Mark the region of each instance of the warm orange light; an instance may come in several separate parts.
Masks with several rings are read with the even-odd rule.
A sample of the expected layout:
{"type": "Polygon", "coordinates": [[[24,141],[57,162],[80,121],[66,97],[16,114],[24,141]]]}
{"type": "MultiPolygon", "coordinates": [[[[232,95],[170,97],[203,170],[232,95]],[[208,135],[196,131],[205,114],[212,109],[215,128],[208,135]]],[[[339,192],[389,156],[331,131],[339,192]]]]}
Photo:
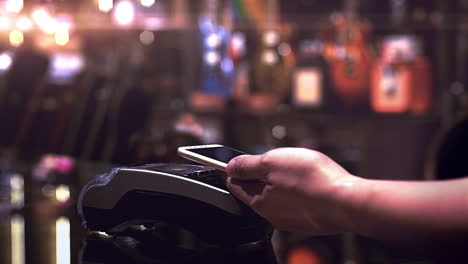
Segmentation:
{"type": "Polygon", "coordinates": [[[287,261],[286,263],[291,264],[318,264],[323,263],[320,259],[320,258],[316,253],[309,249],[300,247],[302,248],[296,248],[291,251],[288,256],[287,261]]]}
{"type": "Polygon", "coordinates": [[[64,46],[70,41],[69,33],[68,30],[60,30],[55,33],[55,41],[57,45],[64,46]]]}
{"type": "Polygon", "coordinates": [[[411,102],[411,81],[412,75],[410,67],[403,65],[396,66],[388,65],[380,61],[375,64],[372,70],[371,83],[371,106],[376,112],[391,113],[403,113],[409,109],[411,102]]]}
{"type": "Polygon", "coordinates": [[[18,30],[15,30],[11,31],[9,36],[10,44],[15,47],[18,47],[22,45],[24,41],[24,37],[23,32],[22,32],[18,30]]]}

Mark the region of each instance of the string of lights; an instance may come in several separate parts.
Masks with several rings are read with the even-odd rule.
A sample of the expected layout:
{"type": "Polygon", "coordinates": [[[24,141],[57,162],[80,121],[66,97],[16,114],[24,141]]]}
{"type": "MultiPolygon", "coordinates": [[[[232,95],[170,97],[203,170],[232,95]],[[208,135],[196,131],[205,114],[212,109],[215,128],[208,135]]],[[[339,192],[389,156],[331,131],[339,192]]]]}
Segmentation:
{"type": "Polygon", "coordinates": [[[150,30],[159,28],[166,25],[164,21],[167,19],[167,15],[156,12],[157,4],[156,0],[120,0],[116,1],[112,0],[99,0],[95,1],[91,4],[86,2],[79,2],[79,8],[74,8],[72,12],[65,2],[43,4],[45,3],[32,3],[21,0],[6,0],[0,4],[0,33],[7,33],[9,44],[14,48],[20,47],[24,42],[25,34],[34,35],[36,39],[40,39],[40,46],[47,46],[51,45],[62,46],[68,45],[72,42],[73,32],[81,30],[103,30],[124,28],[125,29],[146,29],[150,30]]]}

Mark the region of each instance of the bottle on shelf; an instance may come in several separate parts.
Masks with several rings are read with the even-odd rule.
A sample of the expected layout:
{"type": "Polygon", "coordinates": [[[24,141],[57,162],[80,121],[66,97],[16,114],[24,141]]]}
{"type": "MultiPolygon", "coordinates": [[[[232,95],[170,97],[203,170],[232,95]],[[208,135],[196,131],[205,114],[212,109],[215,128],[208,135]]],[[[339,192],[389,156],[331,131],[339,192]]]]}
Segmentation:
{"type": "Polygon", "coordinates": [[[328,65],[324,58],[321,54],[322,50],[322,43],[318,40],[305,40],[300,43],[298,53],[296,66],[292,73],[293,84],[291,97],[293,105],[300,108],[319,108],[325,105],[327,100],[327,90],[329,85],[328,74],[328,65]]]}
{"type": "Polygon", "coordinates": [[[370,23],[359,16],[358,11],[358,1],[354,0],[347,0],[345,3],[345,8],[343,13],[335,13],[330,16],[331,20],[331,26],[328,26],[323,34],[325,41],[324,54],[330,65],[330,72],[332,84],[335,93],[342,103],[348,106],[353,106],[361,104],[368,98],[369,74],[369,70],[373,59],[373,55],[369,46],[368,38],[371,28],[370,23]]]}
{"type": "Polygon", "coordinates": [[[393,0],[391,17],[392,23],[399,33],[386,37],[383,41],[381,47],[381,55],[376,61],[372,69],[371,84],[371,106],[374,111],[382,113],[401,113],[412,112],[413,114],[420,115],[425,113],[430,109],[432,100],[431,73],[431,66],[428,59],[422,55],[422,47],[421,40],[415,35],[410,33],[406,27],[404,22],[406,10],[406,0],[393,0]]]}

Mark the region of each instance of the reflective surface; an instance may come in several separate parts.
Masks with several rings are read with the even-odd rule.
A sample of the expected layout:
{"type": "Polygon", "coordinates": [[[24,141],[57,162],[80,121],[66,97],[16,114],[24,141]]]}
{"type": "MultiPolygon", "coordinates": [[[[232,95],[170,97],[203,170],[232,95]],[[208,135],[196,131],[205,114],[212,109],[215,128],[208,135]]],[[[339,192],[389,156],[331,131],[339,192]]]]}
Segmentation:
{"type": "Polygon", "coordinates": [[[85,233],[76,214],[76,199],[83,184],[88,178],[100,172],[108,170],[109,166],[98,164],[85,165],[81,164],[60,173],[55,169],[51,169],[50,163],[41,161],[35,166],[8,166],[3,164],[0,182],[0,263],[13,264],[45,263],[58,264],[91,263],[253,263],[276,263],[269,241],[255,243],[234,248],[222,248],[205,244],[188,233],[167,224],[131,227],[118,235],[111,236],[97,232],[85,233]],[[48,166],[50,170],[45,172],[48,166]]]}
{"type": "Polygon", "coordinates": [[[93,176],[109,171],[113,166],[97,163],[71,162],[72,166],[64,166],[64,159],[55,157],[54,159],[42,160],[35,164],[10,164],[0,161],[0,263],[13,264],[48,263],[55,264],[138,263],[278,263],[275,254],[286,263],[308,263],[462,263],[457,260],[467,258],[465,243],[460,248],[444,249],[449,246],[440,245],[440,250],[426,251],[416,248],[403,248],[356,236],[311,237],[305,240],[299,240],[289,234],[280,234],[272,243],[265,241],[234,247],[220,247],[204,243],[189,233],[167,223],[159,223],[142,226],[132,226],[113,236],[103,233],[95,232],[85,233],[76,213],[76,199],[82,186],[93,176]],[[316,262],[303,262],[307,260],[316,262]]]}
{"type": "Polygon", "coordinates": [[[10,263],[14,264],[33,263],[78,263],[77,254],[84,233],[81,229],[76,217],[74,203],[74,198],[77,190],[72,182],[57,184],[61,179],[57,176],[52,182],[49,178],[47,181],[39,180],[33,176],[32,170],[27,168],[17,170],[5,167],[0,175],[0,245],[0,263],[10,263]]]}

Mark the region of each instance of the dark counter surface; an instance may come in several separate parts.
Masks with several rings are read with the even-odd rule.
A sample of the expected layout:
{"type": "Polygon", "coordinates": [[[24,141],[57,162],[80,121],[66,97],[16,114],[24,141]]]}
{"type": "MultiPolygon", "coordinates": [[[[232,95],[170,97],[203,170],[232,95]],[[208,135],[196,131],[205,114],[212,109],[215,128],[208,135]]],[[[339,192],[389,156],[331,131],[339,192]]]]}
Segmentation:
{"type": "MultiPolygon", "coordinates": [[[[116,236],[98,232],[85,232],[76,213],[76,199],[82,186],[86,179],[82,179],[76,174],[59,175],[47,179],[33,176],[34,168],[26,168],[4,170],[0,175],[0,263],[22,264],[45,263],[67,264],[96,263],[276,263],[270,241],[259,242],[234,248],[225,248],[214,245],[207,245],[189,233],[166,223],[150,226],[135,226],[116,236]]],[[[102,166],[101,170],[107,170],[102,166]]]]}
{"type": "MultiPolygon", "coordinates": [[[[68,173],[44,173],[39,166],[2,166],[0,161],[0,264],[46,264],[149,263],[191,264],[197,263],[277,263],[270,240],[234,247],[221,247],[204,243],[188,232],[179,229],[167,223],[160,223],[144,226],[133,226],[116,235],[111,235],[98,232],[85,232],[76,212],[76,199],[83,185],[93,176],[109,171],[112,166],[100,164],[81,164],[68,173]]],[[[368,238],[343,236],[332,236],[328,237],[312,237],[303,241],[296,241],[288,237],[283,237],[284,243],[277,252],[281,260],[286,261],[288,253],[295,249],[301,249],[322,254],[324,260],[317,263],[402,263],[462,263],[468,258],[465,243],[462,248],[446,251],[420,251],[390,246],[368,238]]]]}

